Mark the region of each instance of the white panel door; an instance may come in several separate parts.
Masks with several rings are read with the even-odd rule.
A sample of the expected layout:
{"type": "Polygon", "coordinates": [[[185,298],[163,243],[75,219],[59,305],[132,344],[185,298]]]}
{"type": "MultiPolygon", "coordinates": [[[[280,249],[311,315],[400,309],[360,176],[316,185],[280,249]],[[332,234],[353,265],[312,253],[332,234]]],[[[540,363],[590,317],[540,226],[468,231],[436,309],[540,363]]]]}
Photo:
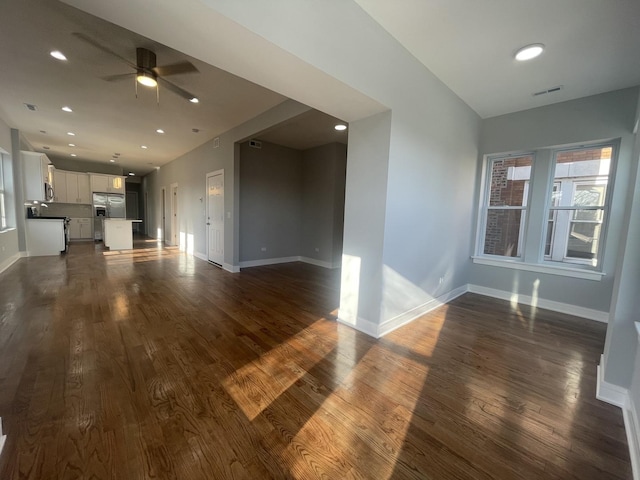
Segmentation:
{"type": "Polygon", "coordinates": [[[207,256],[208,260],[221,266],[224,261],[224,171],[221,170],[207,176],[207,229],[208,237],[207,256]]]}

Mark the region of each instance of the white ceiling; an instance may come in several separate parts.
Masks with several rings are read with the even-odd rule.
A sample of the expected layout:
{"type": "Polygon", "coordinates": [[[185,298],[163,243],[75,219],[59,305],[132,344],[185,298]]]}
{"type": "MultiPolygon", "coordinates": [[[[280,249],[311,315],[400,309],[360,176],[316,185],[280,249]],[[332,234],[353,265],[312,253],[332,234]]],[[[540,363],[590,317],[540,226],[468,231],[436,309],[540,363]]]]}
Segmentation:
{"type": "Polygon", "coordinates": [[[354,0],[372,17],[483,118],[490,117],[623,88],[640,85],[640,0],[403,0],[399,2],[384,0],[354,0]],[[528,62],[517,62],[513,57],[518,48],[533,43],[542,43],[547,47],[542,56],[528,62]],[[534,97],[533,93],[561,85],[562,91],[534,97]]]}
{"type": "MultiPolygon", "coordinates": [[[[284,101],[285,97],[127,30],[53,0],[1,0],[0,5],[0,113],[10,126],[19,129],[36,150],[65,158],[75,152],[79,159],[107,162],[115,152],[121,153],[118,164],[141,175],[179,156],[223,132],[284,101]],[[172,76],[170,80],[202,99],[196,106],[161,88],[159,106],[154,91],[141,87],[136,99],[133,80],[116,83],[99,79],[104,76],[128,72],[127,64],[73,37],[72,31],[87,34],[133,62],[137,45],[155,50],[159,66],[189,59],[201,72],[197,74],[172,76]],[[64,51],[70,61],[62,64],[47,55],[52,48],[64,51]],[[59,109],[69,104],[75,112],[67,115],[59,109]],[[36,113],[26,109],[24,102],[38,105],[36,113]],[[167,132],[160,137],[154,129],[162,128],[167,132]],[[77,134],[70,142],[67,130],[77,134]]],[[[483,118],[640,84],[640,63],[636,57],[640,41],[640,0],[490,0],[402,0],[402,6],[386,0],[354,0],[483,118]],[[528,63],[517,63],[512,55],[519,46],[541,42],[548,47],[542,56],[528,63]],[[534,97],[531,93],[563,84],[560,92],[534,97]]],[[[327,140],[321,136],[336,119],[316,111],[256,137],[301,149],[336,140],[334,131],[327,140]]],[[[366,98],[339,86],[335,94],[365,110],[378,108],[366,98]]],[[[305,72],[298,71],[291,81],[304,90],[305,72]]],[[[237,72],[251,67],[251,61],[234,59],[237,72]]],[[[261,76],[267,81],[272,75],[284,76],[287,72],[270,71],[261,76]]],[[[218,41],[217,56],[225,57],[218,41]]],[[[336,88],[328,82],[316,88],[336,88]]]]}
{"type": "Polygon", "coordinates": [[[115,153],[121,154],[117,162],[124,170],[144,174],[284,101],[285,97],[119,27],[53,0],[3,0],[0,4],[0,114],[12,128],[18,128],[34,149],[55,157],[68,158],[74,152],[77,159],[108,163],[115,153]],[[199,73],[168,77],[172,82],[198,96],[200,103],[195,105],[159,86],[160,101],[158,105],[155,90],[139,86],[136,99],[134,78],[118,82],[107,82],[100,77],[133,71],[124,62],[76,38],[72,32],[82,32],[135,63],[135,48],[141,45],[156,52],[158,65],[165,65],[187,60],[197,66],[199,73]],[[61,63],[48,54],[54,48],[64,52],[69,61],[61,63]],[[23,103],[36,104],[37,111],[29,111],[23,103]],[[60,108],[67,105],[74,109],[73,113],[65,113],[60,108]],[[166,134],[160,135],[155,132],[160,127],[166,134]],[[76,134],[73,138],[66,133],[70,131],[76,134]]]}

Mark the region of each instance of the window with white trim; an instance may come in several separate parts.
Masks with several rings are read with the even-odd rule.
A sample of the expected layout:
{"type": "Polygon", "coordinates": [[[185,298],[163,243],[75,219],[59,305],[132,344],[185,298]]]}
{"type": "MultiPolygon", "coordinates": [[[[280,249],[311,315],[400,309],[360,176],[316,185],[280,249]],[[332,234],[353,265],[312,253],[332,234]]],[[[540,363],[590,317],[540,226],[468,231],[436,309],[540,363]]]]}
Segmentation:
{"type": "Polygon", "coordinates": [[[611,193],[611,173],[614,168],[617,142],[568,148],[547,149],[519,154],[489,156],[486,160],[486,172],[478,226],[478,241],[477,254],[482,257],[523,262],[529,264],[563,265],[578,268],[597,267],[601,264],[611,193]]]}
{"type": "Polygon", "coordinates": [[[4,174],[3,165],[4,161],[2,152],[0,155],[0,230],[6,229],[7,227],[6,209],[5,204],[5,197],[4,174]]]}
{"type": "Polygon", "coordinates": [[[488,165],[488,178],[483,209],[484,218],[483,233],[484,242],[483,253],[487,255],[494,255],[510,257],[520,257],[527,210],[528,183],[530,178],[533,161],[533,155],[523,155],[516,157],[490,157],[488,165]]]}

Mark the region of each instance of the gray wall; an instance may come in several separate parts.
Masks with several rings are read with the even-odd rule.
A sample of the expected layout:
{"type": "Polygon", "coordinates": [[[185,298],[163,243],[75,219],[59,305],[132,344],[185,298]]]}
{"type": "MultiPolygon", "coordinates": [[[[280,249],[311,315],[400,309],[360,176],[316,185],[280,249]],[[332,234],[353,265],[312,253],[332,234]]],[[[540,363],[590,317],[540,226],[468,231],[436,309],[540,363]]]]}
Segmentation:
{"type": "Polygon", "coordinates": [[[302,176],[303,188],[301,230],[301,256],[327,263],[333,266],[337,266],[341,264],[344,215],[344,198],[346,169],[347,145],[334,143],[307,150],[302,152],[302,161],[303,169],[302,176]]]}
{"type": "MultiPolygon", "coordinates": [[[[633,136],[632,132],[639,89],[631,88],[483,120],[481,133],[479,169],[483,163],[482,155],[507,152],[532,150],[538,148],[610,139],[621,138],[621,146],[618,158],[606,243],[606,251],[602,266],[605,275],[601,281],[588,280],[475,264],[471,266],[469,282],[481,286],[573,305],[605,312],[609,311],[620,242],[632,163],[633,136]]],[[[480,187],[480,174],[476,182],[476,198],[480,187]]]]}
{"type": "Polygon", "coordinates": [[[240,145],[240,178],[239,187],[240,201],[239,205],[240,229],[240,262],[247,261],[295,256],[299,256],[301,248],[300,240],[303,186],[302,181],[302,155],[300,151],[262,141],[262,149],[251,148],[247,142],[240,145]]]}
{"type": "Polygon", "coordinates": [[[304,257],[325,266],[340,266],[342,250],[346,145],[334,143],[302,151],[264,142],[261,149],[250,147],[247,141],[240,145],[240,180],[239,184],[240,202],[240,262],[295,257],[304,257]]]}
{"type": "Polygon", "coordinates": [[[146,192],[149,203],[149,235],[156,236],[162,224],[161,213],[161,187],[169,188],[170,184],[178,182],[178,218],[180,231],[193,237],[195,254],[201,257],[206,257],[206,174],[224,168],[225,196],[224,268],[233,269],[239,265],[239,237],[240,224],[237,212],[239,201],[239,168],[236,167],[240,153],[237,144],[250,138],[258,132],[308,111],[310,107],[288,100],[229,131],[219,134],[219,146],[215,148],[213,139],[153,172],[143,178],[143,196],[146,192]]]}

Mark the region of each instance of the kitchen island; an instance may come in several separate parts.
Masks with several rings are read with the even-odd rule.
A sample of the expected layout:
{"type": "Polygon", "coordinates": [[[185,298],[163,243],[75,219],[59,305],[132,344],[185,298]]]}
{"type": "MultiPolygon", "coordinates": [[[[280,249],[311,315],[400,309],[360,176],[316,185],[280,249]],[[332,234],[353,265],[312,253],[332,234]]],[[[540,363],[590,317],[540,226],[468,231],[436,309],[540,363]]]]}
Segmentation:
{"type": "Polygon", "coordinates": [[[132,224],[141,222],[141,220],[133,219],[111,218],[107,218],[103,220],[104,245],[111,250],[129,250],[133,249],[133,231],[132,224]]]}

